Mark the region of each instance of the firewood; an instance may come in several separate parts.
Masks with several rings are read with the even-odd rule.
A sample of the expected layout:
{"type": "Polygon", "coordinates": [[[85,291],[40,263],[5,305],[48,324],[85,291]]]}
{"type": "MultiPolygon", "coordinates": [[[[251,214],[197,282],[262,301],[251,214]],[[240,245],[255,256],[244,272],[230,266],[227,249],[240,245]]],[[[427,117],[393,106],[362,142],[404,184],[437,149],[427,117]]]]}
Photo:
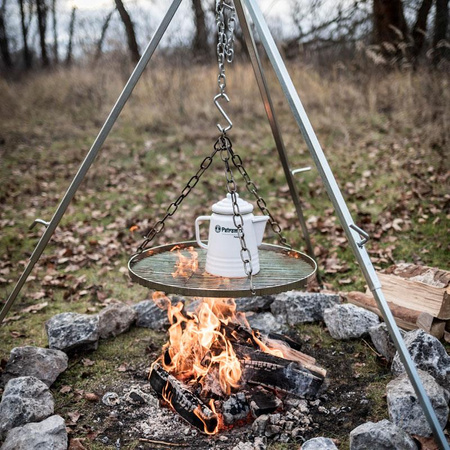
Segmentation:
{"type": "Polygon", "coordinates": [[[150,376],[150,384],[158,396],[168,402],[175,410],[182,417],[201,431],[209,434],[214,432],[218,425],[218,417],[212,410],[197,397],[190,392],[186,386],[166,371],[157,363],[154,363],[150,376]]]}
{"type": "MultiPolygon", "coordinates": [[[[391,302],[387,302],[398,326],[406,330],[411,330],[419,328],[416,323],[421,312],[399,306],[391,302]]],[[[371,311],[382,317],[382,315],[375,300],[371,294],[369,295],[356,291],[341,293],[347,300],[348,302],[360,307],[362,307],[371,311]]]]}
{"type": "Polygon", "coordinates": [[[399,306],[422,312],[427,313],[434,317],[445,320],[450,319],[450,272],[425,266],[419,266],[411,264],[401,264],[396,266],[386,269],[385,273],[378,273],[382,286],[383,292],[387,300],[399,306]]]}
{"type": "Polygon", "coordinates": [[[434,317],[427,313],[421,313],[418,318],[416,323],[418,327],[422,329],[439,339],[441,339],[444,335],[445,328],[446,324],[446,321],[439,319],[434,318],[434,317]]]}
{"type": "Polygon", "coordinates": [[[312,396],[316,395],[324,380],[326,373],[324,369],[317,367],[315,371],[309,370],[298,363],[266,353],[248,347],[236,345],[235,348],[236,353],[241,362],[243,373],[243,379],[249,384],[253,384],[280,391],[298,396],[312,396]]]}

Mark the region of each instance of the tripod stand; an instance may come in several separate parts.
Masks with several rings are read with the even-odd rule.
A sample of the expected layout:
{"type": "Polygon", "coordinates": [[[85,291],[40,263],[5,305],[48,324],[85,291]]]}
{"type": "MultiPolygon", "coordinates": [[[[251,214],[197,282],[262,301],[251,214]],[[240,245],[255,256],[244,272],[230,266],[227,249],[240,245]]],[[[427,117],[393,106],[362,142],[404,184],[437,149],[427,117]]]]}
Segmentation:
{"type": "MultiPolygon", "coordinates": [[[[304,138],[357,261],[381,311],[389,331],[430,426],[441,449],[449,449],[448,445],[430,401],[423,387],[413,362],[404,343],[381,289],[381,285],[364,245],[370,237],[355,224],[316,136],[279,52],[262,14],[255,0],[235,0],[236,11],[241,25],[247,47],[281,161],[310,255],[312,251],[308,233],[281,136],[275,116],[266,81],[254,39],[244,7],[245,5],[256,29],[296,121],[304,138]]],[[[91,148],[79,169],[50,222],[38,219],[34,222],[45,225],[46,229],[33,252],[29,262],[0,313],[0,323],[4,319],[63,216],[68,206],[84,178],[146,67],[178,8],[183,0],[173,0],[165,15],[100,131],[91,148]]]]}

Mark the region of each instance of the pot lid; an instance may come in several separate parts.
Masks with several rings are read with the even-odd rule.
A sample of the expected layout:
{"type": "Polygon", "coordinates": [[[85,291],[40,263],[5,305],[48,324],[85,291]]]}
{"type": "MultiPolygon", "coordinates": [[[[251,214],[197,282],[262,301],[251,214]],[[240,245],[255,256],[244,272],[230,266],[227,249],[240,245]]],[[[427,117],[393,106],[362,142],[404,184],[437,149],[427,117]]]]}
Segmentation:
{"type": "MultiPolygon", "coordinates": [[[[232,205],[231,194],[227,193],[226,197],[212,206],[212,212],[215,213],[225,215],[233,215],[233,209],[232,205]]],[[[239,194],[236,193],[237,201],[239,208],[241,214],[247,214],[252,212],[254,208],[252,204],[246,201],[239,197],[239,194]]]]}

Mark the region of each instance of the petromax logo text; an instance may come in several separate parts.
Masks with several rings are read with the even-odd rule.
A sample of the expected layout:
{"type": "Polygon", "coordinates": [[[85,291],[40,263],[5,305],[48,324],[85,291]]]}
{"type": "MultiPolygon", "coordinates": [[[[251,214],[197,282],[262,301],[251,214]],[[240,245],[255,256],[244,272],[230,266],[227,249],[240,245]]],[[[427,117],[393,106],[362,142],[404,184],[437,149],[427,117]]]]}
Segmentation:
{"type": "Polygon", "coordinates": [[[237,233],[237,229],[235,228],[229,228],[223,227],[219,225],[216,225],[215,228],[216,233],[222,233],[226,234],[237,233]]]}

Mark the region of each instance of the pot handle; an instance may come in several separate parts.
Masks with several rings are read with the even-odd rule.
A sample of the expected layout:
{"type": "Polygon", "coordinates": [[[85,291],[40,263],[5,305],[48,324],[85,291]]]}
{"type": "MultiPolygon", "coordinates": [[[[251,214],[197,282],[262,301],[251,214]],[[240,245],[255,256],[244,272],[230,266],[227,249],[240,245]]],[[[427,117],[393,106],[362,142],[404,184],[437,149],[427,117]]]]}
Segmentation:
{"type": "Polygon", "coordinates": [[[196,240],[198,244],[201,248],[208,249],[208,246],[201,241],[200,234],[200,222],[203,221],[210,220],[211,218],[211,216],[199,216],[195,221],[195,228],[196,240]]]}

